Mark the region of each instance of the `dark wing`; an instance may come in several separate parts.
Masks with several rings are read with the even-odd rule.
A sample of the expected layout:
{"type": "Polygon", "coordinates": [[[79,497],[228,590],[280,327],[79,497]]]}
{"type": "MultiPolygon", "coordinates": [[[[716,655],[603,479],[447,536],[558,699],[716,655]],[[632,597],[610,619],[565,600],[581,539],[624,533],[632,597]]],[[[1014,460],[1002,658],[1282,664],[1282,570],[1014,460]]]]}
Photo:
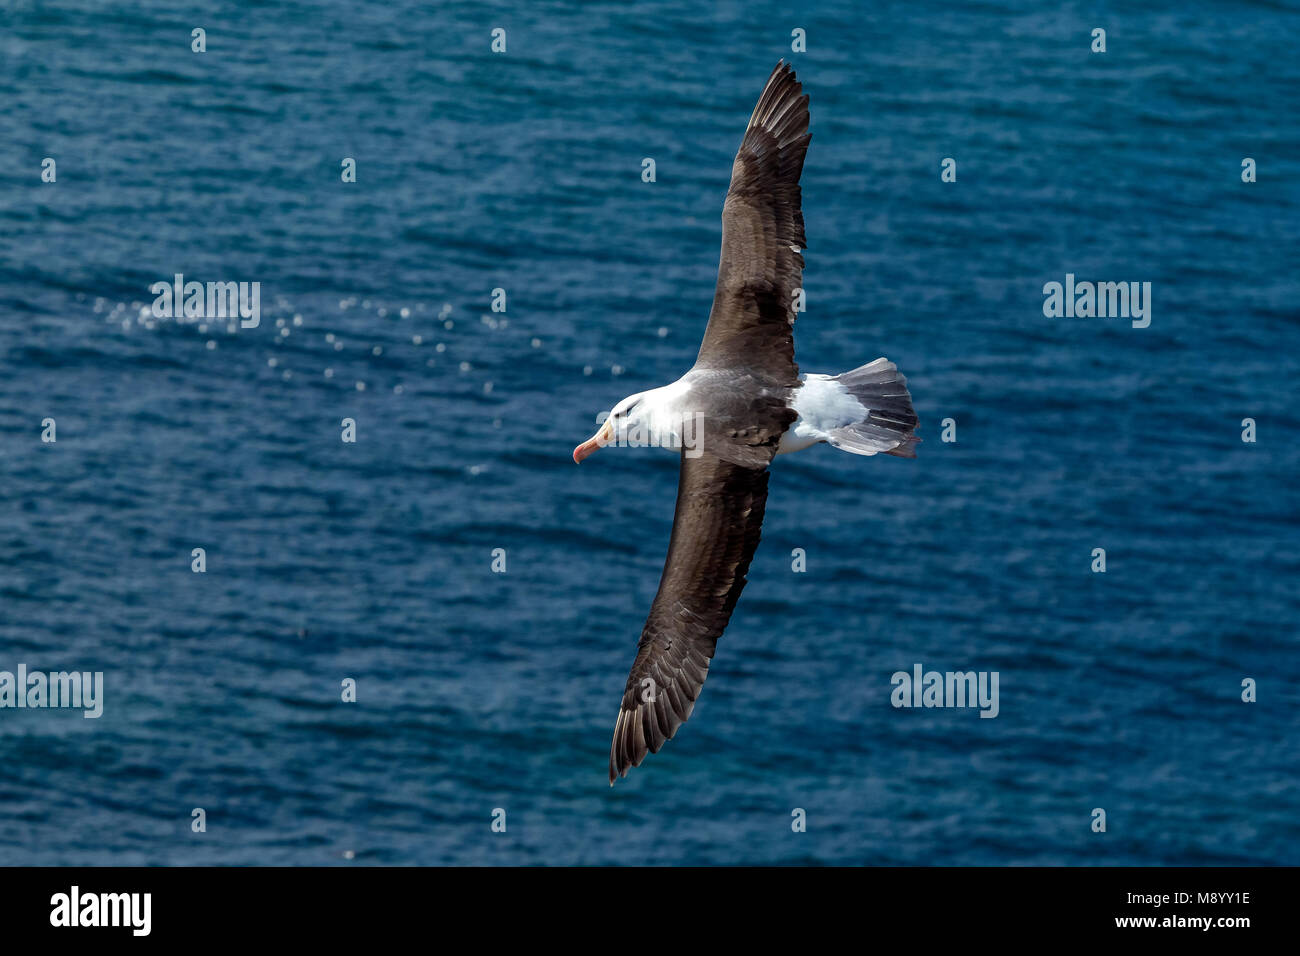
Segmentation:
{"type": "Polygon", "coordinates": [[[705,679],[718,637],[723,633],[746,581],[746,573],[759,539],[767,494],[768,471],[733,464],[706,453],[694,458],[682,456],[674,524],[662,578],[639,643],[638,652],[627,682],[610,750],[609,783],[641,763],[647,752],[657,752],[690,715],[705,679]]]}
{"type": "Polygon", "coordinates": [[[793,387],[798,383],[793,347],[794,295],[801,288],[805,237],[799,181],[810,137],[808,99],[790,67],[781,62],[774,69],[757,103],[733,165],[731,182],[723,211],[723,233],[718,279],[711,313],[696,364],[696,368],[751,368],[771,383],[793,387]]]}

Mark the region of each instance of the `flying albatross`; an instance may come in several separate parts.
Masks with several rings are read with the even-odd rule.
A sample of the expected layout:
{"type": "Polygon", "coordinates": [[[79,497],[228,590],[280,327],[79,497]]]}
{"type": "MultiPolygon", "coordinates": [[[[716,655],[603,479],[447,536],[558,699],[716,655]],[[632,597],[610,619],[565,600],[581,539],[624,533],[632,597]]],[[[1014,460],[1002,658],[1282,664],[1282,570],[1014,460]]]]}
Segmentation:
{"type": "Polygon", "coordinates": [[[624,398],[612,410],[595,436],[573,449],[575,463],[608,444],[639,443],[682,449],[674,526],[659,587],[645,623],[617,717],[609,759],[610,784],[663,745],[692,713],[717,645],[741,593],[760,535],[768,487],[768,467],[774,457],[822,442],[854,454],[914,457],[916,418],[904,377],[885,357],[840,375],[799,374],[794,358],[792,330],[801,289],[805,237],[799,181],[810,137],[808,99],[791,68],[782,61],[774,68],[752,114],[734,163],[722,215],[722,245],[715,296],[695,366],[674,383],[624,398]]]}

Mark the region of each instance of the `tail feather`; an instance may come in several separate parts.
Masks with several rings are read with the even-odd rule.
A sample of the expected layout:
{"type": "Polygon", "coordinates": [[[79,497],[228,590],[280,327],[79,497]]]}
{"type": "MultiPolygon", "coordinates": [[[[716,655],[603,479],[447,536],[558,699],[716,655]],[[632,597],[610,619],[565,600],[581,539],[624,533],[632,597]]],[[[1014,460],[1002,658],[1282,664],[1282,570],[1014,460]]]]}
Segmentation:
{"type": "Polygon", "coordinates": [[[862,421],[831,430],[826,440],[833,446],[852,453],[867,455],[883,453],[906,458],[916,458],[914,446],[921,441],[915,434],[919,421],[914,411],[905,378],[893,363],[882,357],[859,368],[833,377],[862,405],[868,409],[868,416],[862,421]]]}

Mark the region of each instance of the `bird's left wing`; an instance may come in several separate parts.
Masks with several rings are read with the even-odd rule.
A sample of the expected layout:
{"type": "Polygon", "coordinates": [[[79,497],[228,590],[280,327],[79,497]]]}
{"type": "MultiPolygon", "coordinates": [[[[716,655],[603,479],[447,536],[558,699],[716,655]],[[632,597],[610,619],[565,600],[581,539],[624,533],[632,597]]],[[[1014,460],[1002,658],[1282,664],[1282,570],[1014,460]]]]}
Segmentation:
{"type": "Polygon", "coordinates": [[[610,783],[642,762],[647,752],[657,752],[691,714],[705,678],[718,638],[725,628],[745,584],[747,571],[759,539],[767,494],[768,474],[766,468],[748,468],[705,453],[693,458],[683,453],[673,530],[661,582],[640,639],[638,652],[627,682],[611,746],[609,769],[610,783]]]}

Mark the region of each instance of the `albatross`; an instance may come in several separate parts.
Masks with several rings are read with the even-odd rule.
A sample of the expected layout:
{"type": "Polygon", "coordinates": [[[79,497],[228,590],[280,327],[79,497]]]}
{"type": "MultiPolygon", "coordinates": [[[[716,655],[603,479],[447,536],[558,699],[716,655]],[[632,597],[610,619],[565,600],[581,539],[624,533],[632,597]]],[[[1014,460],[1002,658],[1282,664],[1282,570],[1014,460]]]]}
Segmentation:
{"type": "Polygon", "coordinates": [[[755,106],[736,157],[722,213],[722,244],[715,294],[699,353],[691,370],[671,384],[628,396],[614,406],[595,435],[572,451],[575,464],[609,444],[643,444],[681,449],[675,516],[662,577],[639,641],[616,721],[609,759],[610,785],[673,737],[694,709],[717,644],[739,599],[761,533],[772,458],[825,442],[848,453],[915,458],[917,420],[903,374],[885,357],[839,375],[800,374],[794,359],[793,327],[800,304],[805,236],[799,181],[810,137],[808,99],[793,70],[783,60],[775,66],[755,106]]]}

